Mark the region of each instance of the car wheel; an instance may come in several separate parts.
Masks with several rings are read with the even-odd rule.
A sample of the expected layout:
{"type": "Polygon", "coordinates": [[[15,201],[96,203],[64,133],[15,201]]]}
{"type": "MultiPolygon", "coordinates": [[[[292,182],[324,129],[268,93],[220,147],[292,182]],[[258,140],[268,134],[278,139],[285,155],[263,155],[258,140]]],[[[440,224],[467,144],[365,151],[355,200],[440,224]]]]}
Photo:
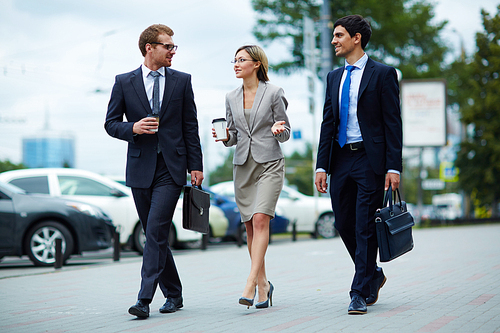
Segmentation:
{"type": "Polygon", "coordinates": [[[134,248],[141,254],[143,254],[145,242],[146,242],[146,237],[142,227],[142,225],[139,221],[136,226],[134,230],[134,248]]]}
{"type": "Polygon", "coordinates": [[[334,226],[334,221],[335,221],[333,213],[328,213],[323,215],[317,220],[316,227],[317,235],[318,235],[324,238],[332,238],[336,236],[337,232],[334,226]]]}
{"type": "Polygon", "coordinates": [[[72,235],[66,227],[60,223],[52,221],[46,221],[33,226],[28,232],[24,241],[25,250],[31,261],[37,266],[49,266],[54,265],[55,261],[56,250],[55,249],[56,239],[62,239],[62,245],[63,263],[67,260],[73,252],[74,242],[72,235]]]}

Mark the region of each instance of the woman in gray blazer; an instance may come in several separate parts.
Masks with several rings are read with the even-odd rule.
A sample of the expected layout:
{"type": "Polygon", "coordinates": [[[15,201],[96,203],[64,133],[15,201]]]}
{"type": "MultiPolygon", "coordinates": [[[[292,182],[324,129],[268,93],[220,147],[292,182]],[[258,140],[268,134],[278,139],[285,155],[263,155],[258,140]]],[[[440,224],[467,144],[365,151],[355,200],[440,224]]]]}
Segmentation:
{"type": "Polygon", "coordinates": [[[251,260],[251,269],[239,304],[249,307],[253,305],[258,286],[258,300],[255,304],[256,308],[267,308],[272,302],[273,285],[267,280],[265,266],[265,254],[268,246],[270,221],[274,216],[276,204],[283,186],[284,176],[284,157],[279,144],[288,140],[290,136],[290,126],[286,111],[288,103],[281,88],[268,83],[268,61],[264,52],[259,46],[248,45],[238,48],[233,61],[236,77],[243,79],[243,85],[228,93],[226,97],[227,139],[221,140],[227,147],[236,145],[233,163],[233,173],[236,202],[247,231],[247,242],[251,260]]]}

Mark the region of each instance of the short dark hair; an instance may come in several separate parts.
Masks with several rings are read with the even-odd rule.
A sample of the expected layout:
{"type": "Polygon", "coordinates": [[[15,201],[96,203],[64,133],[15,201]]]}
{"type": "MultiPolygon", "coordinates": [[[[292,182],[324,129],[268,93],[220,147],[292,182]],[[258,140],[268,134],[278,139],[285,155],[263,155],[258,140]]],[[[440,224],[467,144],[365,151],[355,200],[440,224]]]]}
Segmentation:
{"type": "Polygon", "coordinates": [[[371,27],[368,21],[360,15],[349,15],[339,19],[335,22],[334,27],[340,26],[344,27],[351,37],[355,36],[359,32],[361,36],[361,43],[362,49],[366,49],[365,48],[369,41],[372,33],[371,27]]]}
{"type": "Polygon", "coordinates": [[[169,36],[173,36],[174,34],[173,30],[167,26],[162,24],[154,24],[145,29],[141,34],[139,40],[139,47],[142,54],[144,57],[146,54],[146,50],[145,45],[153,42],[157,42],[158,35],[165,34],[169,36]]]}

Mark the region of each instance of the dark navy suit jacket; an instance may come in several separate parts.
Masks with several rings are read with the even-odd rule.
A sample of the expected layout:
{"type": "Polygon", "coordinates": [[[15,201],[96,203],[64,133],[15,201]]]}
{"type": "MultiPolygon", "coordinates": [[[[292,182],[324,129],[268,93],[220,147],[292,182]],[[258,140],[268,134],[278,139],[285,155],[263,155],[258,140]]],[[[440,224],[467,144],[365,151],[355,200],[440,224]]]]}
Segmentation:
{"type": "Polygon", "coordinates": [[[126,184],[131,187],[140,188],[149,188],[152,183],[156,166],[158,141],[167,167],[172,177],[177,185],[185,185],[187,172],[195,171],[203,171],[201,146],[198,131],[197,113],[192,88],[190,75],[165,67],[165,88],[160,113],[159,129],[157,134],[151,134],[133,135],[133,124],[152,113],[145,90],[141,67],[134,71],[116,76],[108,107],[105,125],[105,129],[109,135],[128,142],[127,164],[126,171],[126,184]]]}
{"type": "MultiPolygon", "coordinates": [[[[367,156],[371,166],[376,174],[384,174],[390,169],[402,172],[402,128],[399,98],[399,88],[395,69],[377,62],[369,58],[363,73],[358,94],[357,117],[367,156]]],[[[326,97],[324,106],[316,168],[322,168],[330,174],[335,164],[334,148],[332,149],[339,121],[339,94],[340,84],[344,66],[329,73],[327,77],[326,97]]]]}

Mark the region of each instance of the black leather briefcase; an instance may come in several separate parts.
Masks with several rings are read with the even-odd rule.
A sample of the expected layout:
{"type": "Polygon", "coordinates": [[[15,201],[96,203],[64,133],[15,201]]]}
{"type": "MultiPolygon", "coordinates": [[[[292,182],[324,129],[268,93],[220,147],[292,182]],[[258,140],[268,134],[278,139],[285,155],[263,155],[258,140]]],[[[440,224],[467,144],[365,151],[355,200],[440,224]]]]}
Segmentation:
{"type": "Polygon", "coordinates": [[[210,194],[202,190],[201,186],[197,188],[193,186],[184,186],[183,209],[183,228],[186,229],[196,231],[205,234],[209,234],[209,216],[210,198],[210,194]]]}
{"type": "Polygon", "coordinates": [[[399,190],[394,191],[389,187],[384,200],[383,208],[377,210],[375,216],[377,238],[379,247],[379,256],[381,262],[388,262],[404,254],[413,249],[412,227],[414,226],[414,221],[412,216],[407,210],[406,202],[402,201],[399,190]],[[394,205],[393,202],[393,192],[394,194],[394,205]]]}

